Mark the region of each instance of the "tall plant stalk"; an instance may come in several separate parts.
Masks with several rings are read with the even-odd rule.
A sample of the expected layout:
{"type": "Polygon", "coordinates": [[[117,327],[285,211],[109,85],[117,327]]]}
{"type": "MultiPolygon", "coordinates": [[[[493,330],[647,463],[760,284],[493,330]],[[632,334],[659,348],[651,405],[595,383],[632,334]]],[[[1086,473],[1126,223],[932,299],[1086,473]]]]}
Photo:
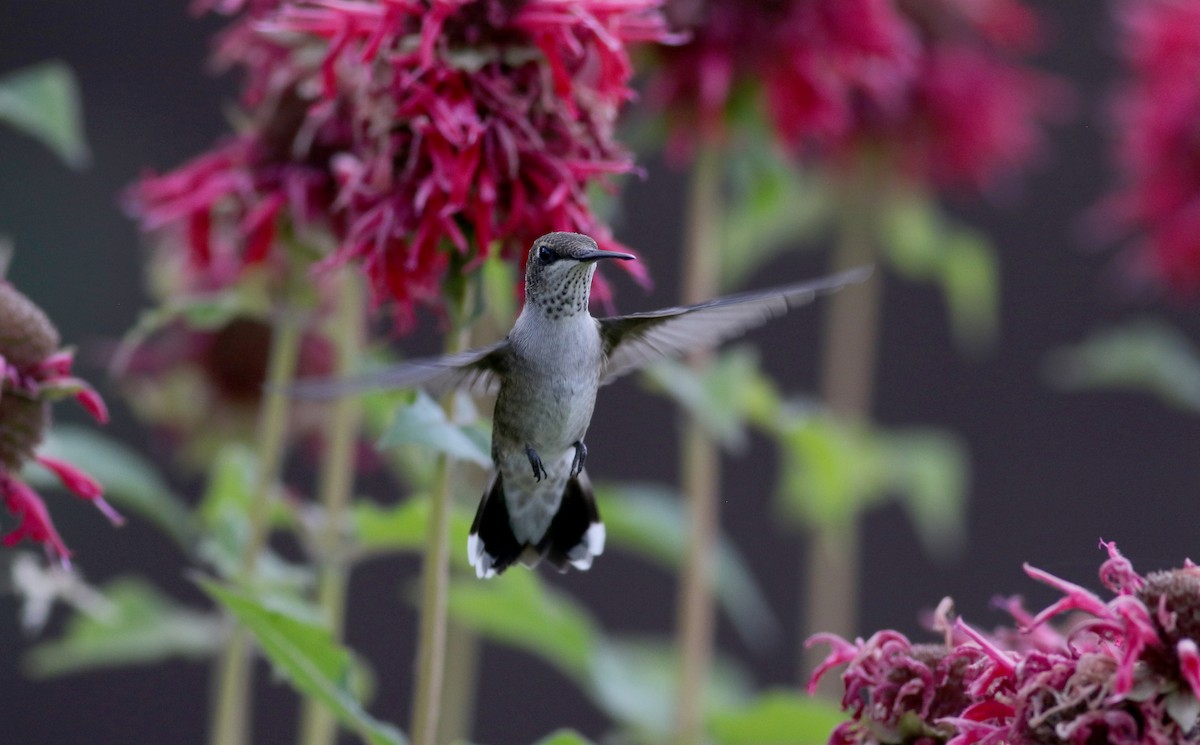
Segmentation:
{"type": "MultiPolygon", "coordinates": [[[[848,287],[830,297],[824,325],[820,388],[823,401],[834,415],[848,421],[864,421],[869,418],[874,392],[876,358],[879,332],[882,278],[876,277],[864,283],[848,287]]],[[[853,639],[858,619],[859,533],[857,521],[852,518],[846,524],[817,526],[811,534],[804,569],[807,585],[800,649],[807,638],[817,632],[832,632],[853,639]]],[[[873,241],[873,186],[862,172],[842,185],[839,215],[839,236],[832,261],[835,272],[871,263],[876,257],[873,241]]],[[[800,679],[805,681],[820,659],[813,651],[801,655],[800,679]]],[[[834,677],[826,676],[822,690],[826,694],[836,692],[834,677]]]]}
{"type": "MultiPolygon", "coordinates": [[[[320,563],[317,594],[317,603],[335,639],[340,640],[343,634],[347,585],[349,572],[341,547],[347,506],[352,496],[355,470],[355,449],[362,416],[361,399],[357,396],[345,396],[333,403],[326,423],[324,445],[319,475],[319,497],[324,513],[323,531],[318,537],[318,559],[320,563]]],[[[331,330],[337,351],[336,373],[340,376],[352,375],[358,368],[364,342],[365,322],[365,301],[359,277],[350,269],[343,269],[339,282],[336,311],[331,330]]],[[[311,698],[305,698],[301,713],[299,742],[303,745],[331,745],[336,741],[337,721],[328,708],[311,698]]]]}
{"type": "MultiPolygon", "coordinates": [[[[257,573],[258,559],[267,542],[273,494],[278,482],[285,446],[289,403],[285,391],[294,378],[299,351],[301,332],[299,321],[289,309],[283,309],[274,321],[269,354],[267,383],[259,419],[257,441],[258,471],[249,516],[249,534],[243,551],[240,580],[251,583],[257,573]]],[[[251,640],[248,632],[238,625],[234,630],[217,664],[215,704],[210,731],[210,745],[245,745],[250,727],[249,707],[252,676],[251,640]]]]}
{"type": "MultiPolygon", "coordinates": [[[[720,481],[719,454],[711,439],[695,421],[685,422],[681,445],[681,486],[688,505],[688,540],[677,606],[680,663],[678,697],[674,726],[674,740],[677,745],[691,745],[701,741],[703,734],[703,696],[711,669],[715,620],[714,587],[715,550],[719,518],[717,496],[720,481]]],[[[685,303],[701,302],[717,295],[717,245],[721,205],[720,186],[720,158],[714,147],[706,146],[698,155],[693,168],[687,206],[682,298],[685,303]]],[[[711,360],[711,353],[704,352],[689,356],[689,363],[694,369],[703,370],[711,360]]]]}
{"type": "MultiPolygon", "coordinates": [[[[411,732],[413,745],[437,745],[440,714],[446,664],[447,604],[449,581],[449,521],[452,495],[451,491],[453,460],[444,455],[439,458],[431,498],[431,506],[423,561],[416,677],[411,732]]],[[[464,287],[456,309],[449,314],[458,327],[447,336],[445,351],[451,353],[463,351],[469,346],[469,331],[464,320],[470,305],[470,291],[464,287]]],[[[446,395],[443,406],[448,416],[451,412],[453,392],[446,395]]]]}

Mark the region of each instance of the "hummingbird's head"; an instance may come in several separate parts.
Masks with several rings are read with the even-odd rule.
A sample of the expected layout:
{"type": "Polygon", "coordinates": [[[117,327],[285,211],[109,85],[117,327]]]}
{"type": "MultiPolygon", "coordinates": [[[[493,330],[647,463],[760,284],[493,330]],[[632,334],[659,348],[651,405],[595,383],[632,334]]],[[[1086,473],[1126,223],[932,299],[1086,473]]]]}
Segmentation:
{"type": "Polygon", "coordinates": [[[626,253],[600,250],[594,240],[588,236],[569,232],[555,232],[543,236],[534,241],[527,260],[525,293],[527,303],[537,307],[554,319],[570,316],[587,310],[592,278],[598,260],[611,258],[629,260],[636,258],[626,253]]]}

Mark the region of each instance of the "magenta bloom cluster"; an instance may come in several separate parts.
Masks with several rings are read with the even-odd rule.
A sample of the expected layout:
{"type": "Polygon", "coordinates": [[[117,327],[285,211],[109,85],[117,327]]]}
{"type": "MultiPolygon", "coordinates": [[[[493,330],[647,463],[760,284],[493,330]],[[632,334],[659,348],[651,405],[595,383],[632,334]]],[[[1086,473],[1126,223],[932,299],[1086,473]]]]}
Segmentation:
{"type": "Polygon", "coordinates": [[[1200,4],[1173,0],[1122,0],[1118,5],[1117,17],[1127,78],[1117,95],[1114,108],[1117,157],[1123,183],[1110,202],[1125,226],[1141,232],[1139,250],[1134,254],[1139,272],[1153,276],[1181,295],[1194,297],[1200,289],[1200,83],[1200,4]]]}
{"type": "Polygon", "coordinates": [[[783,2],[744,2],[740,0],[673,0],[666,9],[673,22],[692,32],[690,43],[661,50],[662,64],[652,83],[649,99],[665,109],[671,124],[671,151],[684,155],[697,141],[718,139],[749,109],[761,107],[778,139],[788,147],[839,159],[871,152],[891,159],[889,164],[914,178],[942,186],[987,187],[1029,161],[1042,145],[1041,125],[1055,114],[1054,97],[1059,84],[1029,67],[1024,60],[1039,46],[1039,18],[1020,0],[981,0],[973,3],[938,0],[787,0],[783,2]]]}
{"type": "Polygon", "coordinates": [[[67,490],[92,503],[115,525],[123,524],[123,518],[104,500],[102,485],[75,465],[38,451],[51,422],[51,403],[61,398],[71,396],[100,423],[108,422],[108,412],[103,400],[88,383],[72,374],[74,352],[69,349],[61,349],[57,330],[42,310],[10,283],[0,278],[0,505],[18,522],[0,541],[9,548],[27,540],[43,545],[48,553],[67,566],[71,553],[55,527],[47,507],[39,494],[21,479],[21,468],[31,460],[51,472],[67,490]]]}
{"type": "Polygon", "coordinates": [[[167,174],[147,177],[130,192],[130,206],[145,228],[185,245],[196,287],[223,287],[248,267],[288,260],[281,246],[300,240],[322,251],[318,270],[353,261],[363,266],[377,301],[392,300],[401,326],[409,324],[416,303],[437,304],[443,279],[455,252],[469,265],[496,250],[519,258],[535,237],[553,230],[586,232],[611,249],[616,244],[590,208],[588,186],[633,169],[632,157],[615,142],[613,128],[618,108],[631,97],[628,43],[670,40],[655,0],[592,1],[408,0],[377,2],[366,0],[261,1],[217,3],[217,9],[239,15],[218,42],[217,60],[244,69],[243,121],[237,134],[204,155],[167,174]],[[328,235],[327,248],[313,236],[328,235]]]}
{"type": "Polygon", "coordinates": [[[1178,569],[1139,575],[1111,542],[1102,544],[1109,556],[1100,569],[1100,580],[1114,595],[1106,600],[1089,590],[1027,565],[1026,574],[1064,593],[1062,598],[1034,616],[1025,612],[1016,598],[1003,602],[1019,626],[986,634],[950,616],[949,600],[942,603],[935,624],[947,636],[943,644],[913,644],[900,633],[888,630],[852,643],[832,635],[818,635],[810,643],[829,643],[833,650],[813,675],[809,690],[834,667],[845,665],[843,707],[853,718],[836,729],[829,740],[836,745],[902,743],[962,745],[1092,745],[1176,745],[1200,742],[1200,568],[1188,560],[1178,569]],[[1048,624],[1051,618],[1073,611],[1074,621],[1063,631],[1048,624]]]}

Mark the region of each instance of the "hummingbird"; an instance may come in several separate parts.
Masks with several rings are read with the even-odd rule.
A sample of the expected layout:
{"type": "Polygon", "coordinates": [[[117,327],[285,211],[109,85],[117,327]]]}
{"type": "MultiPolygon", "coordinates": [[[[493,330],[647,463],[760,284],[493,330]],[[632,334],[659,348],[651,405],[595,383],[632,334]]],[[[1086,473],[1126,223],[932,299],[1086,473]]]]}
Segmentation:
{"type": "Polygon", "coordinates": [[[469,561],[479,578],[491,578],[518,562],[530,568],[545,560],[561,571],[588,569],[605,548],[605,529],[584,467],[589,452],[585,440],[599,387],[650,363],[711,347],[813,299],[818,295],[867,279],[872,269],[865,267],[802,283],[714,299],[699,304],[597,319],[589,311],[590,286],[599,261],[636,259],[632,254],[599,249],[592,237],[572,232],[554,232],[535,239],[526,262],[525,303],[509,334],[500,342],[456,354],[413,360],[354,378],[299,381],[289,391],[298,398],[328,398],[372,389],[422,387],[437,397],[456,389],[496,393],[491,450],[493,468],[470,530],[467,548],[469,561]]]}

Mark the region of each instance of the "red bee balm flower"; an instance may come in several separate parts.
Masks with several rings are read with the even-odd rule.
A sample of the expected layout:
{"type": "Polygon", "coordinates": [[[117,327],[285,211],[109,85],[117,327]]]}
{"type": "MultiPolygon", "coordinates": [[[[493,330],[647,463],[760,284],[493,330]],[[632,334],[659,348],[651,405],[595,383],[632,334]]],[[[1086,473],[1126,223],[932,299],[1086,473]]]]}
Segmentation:
{"type": "Polygon", "coordinates": [[[669,149],[677,155],[687,152],[696,137],[710,140],[722,137],[728,120],[757,95],[782,145],[841,160],[862,153],[883,153],[908,176],[943,186],[984,187],[1024,165],[1041,147],[1041,123],[1054,112],[1052,104],[1063,86],[1021,64],[1021,58],[1037,46],[1038,18],[1019,0],[981,0],[967,3],[942,0],[789,0],[766,2],[673,0],[667,12],[694,35],[689,43],[660,51],[662,64],[651,84],[649,99],[665,110],[672,131],[669,149]]]}
{"type": "Polygon", "coordinates": [[[1110,201],[1124,227],[1137,228],[1144,234],[1135,257],[1138,269],[1163,281],[1172,290],[1193,298],[1200,290],[1200,85],[1200,5],[1176,0],[1126,0],[1118,4],[1118,20],[1127,78],[1116,99],[1114,112],[1118,166],[1123,184],[1110,201]]]}
{"type": "Polygon", "coordinates": [[[1188,561],[1179,569],[1139,575],[1112,543],[1103,543],[1110,557],[1100,568],[1100,580],[1116,597],[1106,600],[1079,586],[1027,565],[1028,575],[1063,592],[1063,598],[1033,617],[1023,611],[1017,599],[1002,601],[1021,627],[985,634],[951,617],[948,599],[939,608],[934,625],[947,635],[943,645],[914,645],[896,631],[881,631],[866,641],[849,642],[832,635],[820,635],[809,641],[830,643],[833,651],[812,677],[810,693],[818,679],[835,666],[846,664],[843,706],[854,718],[833,732],[829,742],[869,744],[924,742],[952,745],[1020,745],[1108,743],[1134,745],[1183,745],[1200,743],[1200,568],[1188,561]],[[1066,611],[1077,611],[1089,617],[1063,634],[1045,625],[1048,620],[1066,611]]]}
{"type": "Polygon", "coordinates": [[[497,249],[516,258],[538,235],[557,230],[586,232],[608,248],[618,248],[590,209],[586,189],[610,175],[633,171],[632,159],[612,138],[618,106],[631,97],[627,42],[670,39],[654,0],[592,1],[411,0],[396,2],[318,0],[311,2],[254,3],[222,38],[217,59],[246,68],[242,101],[250,122],[236,138],[170,174],[145,179],[131,191],[131,206],[147,230],[168,230],[187,246],[198,285],[222,286],[248,265],[282,260],[277,249],[279,232],[317,228],[332,235],[336,245],[319,269],[354,260],[366,269],[376,301],[394,300],[401,327],[410,323],[415,303],[436,303],[452,250],[475,262],[497,249]]]}
{"type": "Polygon", "coordinates": [[[47,508],[36,492],[17,478],[24,462],[35,460],[54,474],[68,490],[93,503],[116,525],[124,520],[103,498],[103,488],[94,479],[68,463],[34,452],[50,422],[50,402],[65,395],[72,396],[101,423],[107,421],[107,411],[101,398],[86,382],[71,376],[72,352],[58,350],[59,338],[57,330],[41,310],[9,283],[0,279],[0,504],[21,523],[3,538],[3,545],[12,546],[26,538],[43,545],[64,563],[68,563],[70,553],[51,521],[47,508]]]}

